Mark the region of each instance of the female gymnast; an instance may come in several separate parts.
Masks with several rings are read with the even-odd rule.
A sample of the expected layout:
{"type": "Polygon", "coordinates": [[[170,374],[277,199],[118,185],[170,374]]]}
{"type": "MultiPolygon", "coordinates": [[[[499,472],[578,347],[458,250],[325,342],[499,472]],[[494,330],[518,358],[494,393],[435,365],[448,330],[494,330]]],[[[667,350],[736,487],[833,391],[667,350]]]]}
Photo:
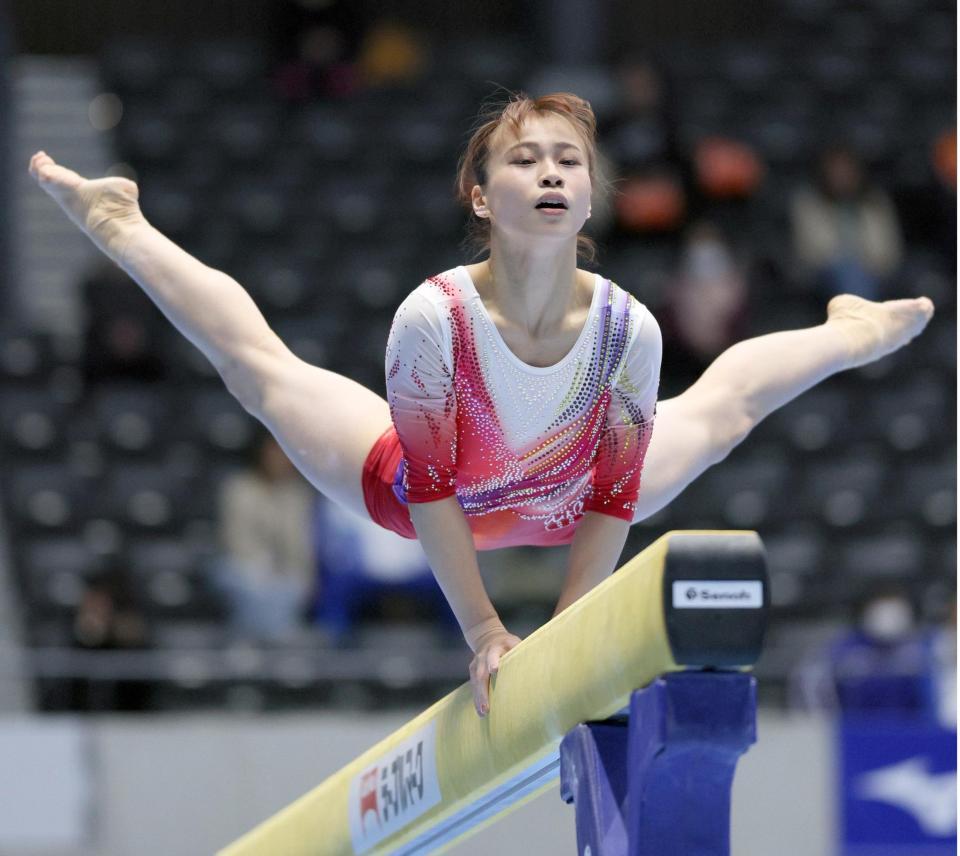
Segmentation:
{"type": "Polygon", "coordinates": [[[663,508],[703,471],[727,456],[765,416],[831,374],[878,359],[918,336],[934,312],[929,298],[874,303],[845,294],[830,301],[823,325],[749,339],[723,352],[690,389],[655,408],[662,352],[658,325],[646,307],[605,278],[577,268],[578,250],[590,245],[579,233],[590,213],[596,155],[595,120],[588,102],[564,92],[533,100],[517,94],[479,123],[460,164],[459,191],[490,251],[487,260],[434,275],[414,290],[398,309],[387,344],[387,401],[344,376],[301,362],[278,338],[238,282],[190,256],[151,226],[139,209],[137,185],[121,177],[86,180],[40,151],[31,160],[29,172],[102,251],[135,280],[175,326],[208,357],[241,405],[270,429],[299,470],[325,496],[421,544],[473,652],[469,673],[478,715],[489,710],[489,682],[503,655],[521,641],[502,625],[482,583],[475,551],[509,545],[570,544],[567,573],[555,612],[571,604],[614,571],[631,524],[663,508]]]}

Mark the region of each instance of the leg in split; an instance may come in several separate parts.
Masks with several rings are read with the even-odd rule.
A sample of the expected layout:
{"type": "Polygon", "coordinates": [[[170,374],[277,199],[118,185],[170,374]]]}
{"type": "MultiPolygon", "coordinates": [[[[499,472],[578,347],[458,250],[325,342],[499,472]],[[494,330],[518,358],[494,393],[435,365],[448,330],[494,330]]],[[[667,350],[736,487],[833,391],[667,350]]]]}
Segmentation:
{"type": "Polygon", "coordinates": [[[284,370],[279,368],[273,387],[256,410],[249,408],[272,432],[290,459],[322,494],[363,517],[369,519],[363,495],[361,480],[364,462],[375,442],[392,425],[388,404],[384,399],[353,380],[328,370],[316,367],[292,357],[284,370]]]}
{"type": "Polygon", "coordinates": [[[720,355],[691,387],[676,398],[659,402],[654,431],[645,461],[635,523],[664,508],[706,469],[724,459],[766,416],[834,373],[872,362],[904,346],[924,329],[933,314],[933,303],[927,298],[873,302],[849,295],[841,295],[829,301],[827,322],[816,327],[764,335],[736,344],[720,355]]]}
{"type": "Polygon", "coordinates": [[[138,187],[131,180],[115,177],[88,180],[39,151],[30,161],[30,171],[39,185],[97,247],[128,273],[178,330],[206,355],[240,403],[270,429],[296,466],[318,490],[360,515],[367,516],[361,485],[362,466],[373,444],[391,424],[388,405],[382,398],[346,377],[305,363],[289,351],[272,331],[245,289],[228,275],[204,265],[153,228],[140,212],[138,187]]]}

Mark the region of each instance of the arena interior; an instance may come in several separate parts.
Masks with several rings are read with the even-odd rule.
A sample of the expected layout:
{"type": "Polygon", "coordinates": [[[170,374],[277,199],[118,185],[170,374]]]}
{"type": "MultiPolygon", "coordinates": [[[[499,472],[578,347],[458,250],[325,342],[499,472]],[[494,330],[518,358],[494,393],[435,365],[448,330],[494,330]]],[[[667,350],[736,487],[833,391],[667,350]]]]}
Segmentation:
{"type": "MultiPolygon", "coordinates": [[[[770,625],[758,666],[759,741],[742,760],[734,788],[732,853],[742,855],[955,853],[956,808],[934,815],[897,800],[870,803],[873,835],[857,825],[844,728],[896,728],[904,759],[924,755],[931,801],[956,790],[955,760],[936,753],[956,735],[956,6],[943,0],[535,0],[465,4],[403,0],[217,0],[136,4],[107,0],[0,0],[0,496],[0,854],[91,856],[209,853],[229,843],[467,679],[468,651],[430,580],[376,569],[393,548],[374,543],[361,587],[345,584],[336,570],[357,567],[358,534],[322,504],[301,527],[312,579],[282,634],[239,633],[223,588],[223,482],[251,464],[264,437],[212,368],[120,270],[98,254],[27,175],[29,157],[40,148],[85,176],[122,175],[136,180],[147,220],[193,255],[240,281],[293,352],[384,394],[384,345],[398,303],[427,276],[475,260],[463,242],[468,215],[453,196],[457,164],[481,104],[510,92],[575,92],[590,101],[598,120],[603,173],[612,188],[588,224],[600,270],[652,310],[665,334],[660,398],[680,394],[724,347],[744,338],[822,323],[828,298],[851,287],[876,300],[928,295],[937,313],[919,338],[889,357],[830,378],[767,418],[745,442],[662,511],[631,528],[623,562],[671,529],[757,530],[767,550],[771,599],[770,625]],[[907,604],[906,622],[850,666],[840,647],[870,636],[870,603],[907,604]],[[860,190],[842,201],[825,189],[824,158],[831,152],[860,174],[860,190]],[[817,259],[812,234],[859,249],[840,266],[817,259]],[[802,205],[814,197],[846,213],[832,221],[802,205]],[[875,218],[860,238],[849,237],[859,215],[875,218]]],[[[480,555],[485,582],[506,626],[522,637],[549,619],[559,590],[564,549],[515,548],[480,555]]],[[[574,812],[552,792],[452,850],[457,853],[573,853],[574,812]]]]}

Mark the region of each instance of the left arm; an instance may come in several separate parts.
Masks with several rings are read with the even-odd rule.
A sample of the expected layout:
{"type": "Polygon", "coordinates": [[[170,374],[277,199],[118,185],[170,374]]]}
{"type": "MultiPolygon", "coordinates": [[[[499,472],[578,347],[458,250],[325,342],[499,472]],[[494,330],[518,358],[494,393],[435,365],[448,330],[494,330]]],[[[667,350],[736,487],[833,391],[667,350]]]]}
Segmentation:
{"type": "Polygon", "coordinates": [[[559,600],[553,614],[554,617],[605,579],[616,569],[630,526],[628,522],[609,515],[593,512],[587,512],[577,529],[572,542],[568,559],[568,571],[559,600]]]}
{"type": "Polygon", "coordinates": [[[568,562],[568,573],[554,616],[560,612],[605,579],[615,570],[634,516],[646,451],[652,434],[662,355],[662,341],[659,327],[649,311],[631,298],[631,335],[620,373],[614,385],[607,412],[607,425],[598,446],[594,466],[591,496],[584,505],[584,517],[578,526],[572,541],[568,562]]]}

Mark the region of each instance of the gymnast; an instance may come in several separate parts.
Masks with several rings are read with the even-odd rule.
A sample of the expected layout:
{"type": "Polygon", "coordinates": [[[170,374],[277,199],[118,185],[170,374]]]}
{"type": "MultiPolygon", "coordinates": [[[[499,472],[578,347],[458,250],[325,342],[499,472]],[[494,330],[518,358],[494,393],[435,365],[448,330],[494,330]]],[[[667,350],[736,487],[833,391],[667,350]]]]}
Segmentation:
{"type": "Polygon", "coordinates": [[[192,257],[152,227],[140,212],[137,184],[120,176],[87,180],[40,151],[30,160],[30,174],[100,249],[134,279],[179,331],[206,355],[242,406],[271,430],[297,468],[325,496],[408,538],[417,538],[474,654],[469,671],[478,716],[489,711],[490,680],[504,654],[521,641],[503,626],[481,580],[475,551],[513,545],[571,545],[556,615],[614,571],[631,525],[667,505],[704,470],[724,459],[767,415],[828,376],[886,356],[920,334],[934,312],[927,297],[874,303],[848,294],[832,298],[820,326],[763,335],[729,347],[681,396],[657,403],[662,344],[657,323],[646,307],[611,281],[577,267],[578,251],[589,253],[593,245],[580,232],[589,216],[596,179],[596,122],[588,102],[563,92],[533,100],[519,93],[482,116],[459,164],[459,197],[472,210],[471,227],[490,249],[486,260],[433,275],[410,293],[397,310],[386,347],[387,400],[342,375],[302,362],[277,338],[240,283],[192,257]]]}

